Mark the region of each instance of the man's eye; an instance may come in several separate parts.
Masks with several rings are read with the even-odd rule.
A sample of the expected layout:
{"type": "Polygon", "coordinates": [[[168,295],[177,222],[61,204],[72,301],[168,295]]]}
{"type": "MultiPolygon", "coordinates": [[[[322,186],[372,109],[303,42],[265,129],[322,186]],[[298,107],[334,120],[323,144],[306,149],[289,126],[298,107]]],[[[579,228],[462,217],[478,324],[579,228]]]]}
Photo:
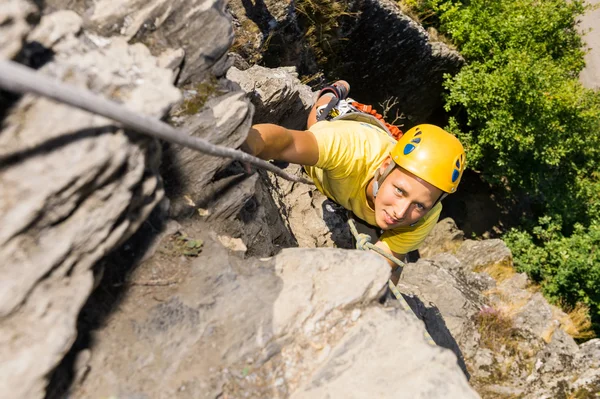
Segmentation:
{"type": "Polygon", "coordinates": [[[420,211],[424,210],[425,208],[422,204],[418,203],[415,204],[417,209],[420,211]]]}
{"type": "Polygon", "coordinates": [[[396,194],[401,195],[405,194],[404,193],[403,190],[397,187],[395,188],[396,194]]]}

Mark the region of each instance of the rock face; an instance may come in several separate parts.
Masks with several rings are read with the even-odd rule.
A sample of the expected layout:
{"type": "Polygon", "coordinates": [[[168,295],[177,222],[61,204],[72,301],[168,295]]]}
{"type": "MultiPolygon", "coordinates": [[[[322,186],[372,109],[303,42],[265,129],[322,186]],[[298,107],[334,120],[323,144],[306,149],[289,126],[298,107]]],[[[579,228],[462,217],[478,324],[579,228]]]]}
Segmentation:
{"type": "MultiPolygon", "coordinates": [[[[1,271],[0,294],[2,298],[0,330],[0,391],[5,397],[30,398],[43,396],[48,374],[69,349],[76,336],[75,321],[93,286],[93,265],[132,234],[164,196],[158,170],[161,149],[156,141],[122,129],[109,120],[44,99],[26,95],[2,110],[4,117],[0,139],[0,192],[0,219],[2,223],[0,242],[1,271]]],[[[38,72],[109,97],[132,109],[156,117],[162,117],[170,107],[180,99],[180,92],[172,85],[173,71],[160,66],[157,58],[142,44],[129,45],[124,39],[89,36],[81,30],[82,19],[71,10],[45,15],[33,30],[22,30],[28,25],[17,17],[32,15],[32,8],[24,2],[2,2],[2,9],[18,6],[18,11],[3,28],[17,32],[1,45],[3,56],[37,57],[31,48],[53,53],[52,60],[44,65],[38,72]]]]}
{"type": "Polygon", "coordinates": [[[129,0],[116,3],[110,0],[102,0],[91,2],[83,0],[48,0],[45,5],[51,9],[65,9],[74,10],[85,16],[84,29],[102,36],[122,35],[126,40],[142,41],[157,55],[167,48],[182,48],[186,55],[186,61],[181,70],[179,78],[180,83],[199,82],[214,76],[223,76],[228,66],[226,53],[232,41],[232,29],[229,18],[225,14],[225,1],[221,0],[168,1],[160,0],[149,1],[129,0]]]}
{"type": "Polygon", "coordinates": [[[383,308],[377,302],[387,283],[390,267],[375,254],[337,249],[286,249],[274,258],[244,261],[228,252],[205,226],[197,225],[186,234],[204,242],[202,252],[193,260],[183,260],[181,279],[175,284],[167,286],[143,286],[142,275],[154,261],[150,257],[131,278],[133,285],[119,312],[112,315],[105,327],[96,331],[88,376],[73,392],[74,397],[102,396],[167,398],[262,397],[324,397],[328,395],[358,398],[366,397],[400,397],[447,398],[477,398],[456,366],[456,359],[451,352],[429,344],[425,341],[423,326],[415,317],[394,308],[383,308]]]}
{"type": "Polygon", "coordinates": [[[234,67],[230,68],[227,74],[228,79],[239,84],[244,91],[249,95],[255,107],[254,123],[272,123],[281,125],[291,129],[302,130],[306,129],[306,119],[316,96],[308,87],[300,82],[294,68],[281,68],[271,69],[256,65],[246,70],[242,71],[234,67]]]}
{"type": "Polygon", "coordinates": [[[22,49],[22,41],[29,32],[31,28],[28,20],[37,16],[38,11],[34,4],[26,0],[19,0],[15,1],[9,0],[2,0],[0,3],[0,56],[4,58],[12,58],[22,49]]]}
{"type": "Polygon", "coordinates": [[[406,265],[398,287],[407,296],[407,300],[415,312],[425,323],[434,340],[440,345],[453,350],[464,358],[467,369],[471,376],[471,383],[483,397],[502,397],[511,395],[526,398],[553,398],[597,392],[600,382],[599,353],[591,348],[597,348],[599,339],[595,339],[580,346],[564,331],[572,328],[571,322],[566,314],[546,301],[529,283],[526,276],[513,271],[511,253],[501,240],[466,241],[459,243],[460,232],[449,218],[439,222],[422,249],[430,258],[406,265]],[[452,253],[446,252],[449,247],[452,253]]]}
{"type": "Polygon", "coordinates": [[[401,12],[396,2],[389,0],[365,0],[356,2],[356,7],[350,11],[360,13],[357,22],[348,30],[352,32],[345,37],[350,44],[344,47],[338,58],[343,62],[336,68],[341,75],[352,84],[352,91],[359,101],[376,105],[392,97],[397,98],[399,110],[409,118],[409,125],[427,122],[434,112],[442,106],[441,96],[443,77],[445,73],[455,74],[465,62],[458,53],[440,42],[431,41],[427,32],[417,23],[401,12]]]}
{"type": "MultiPolygon", "coordinates": [[[[157,142],[121,128],[109,120],[38,98],[5,96],[0,104],[3,121],[0,137],[0,258],[4,260],[0,285],[0,391],[5,397],[42,398],[49,374],[76,339],[75,325],[103,306],[108,307],[90,331],[80,331],[80,345],[71,366],[73,384],[47,396],[164,398],[241,397],[346,397],[477,398],[464,375],[484,394],[512,394],[532,398],[595,392],[599,384],[600,348],[596,339],[579,347],[563,330],[566,316],[529,288],[525,276],[510,274],[511,255],[500,241],[467,242],[448,220],[428,245],[428,258],[405,267],[400,286],[415,314],[400,309],[397,301],[383,298],[390,272],[385,261],[373,254],[337,249],[285,249],[281,247],[351,246],[343,212],[310,187],[248,172],[241,165],[165,145],[163,169],[174,218],[152,243],[140,235],[114,252],[147,218],[164,196],[158,170],[161,148],[157,142]],[[120,280],[103,279],[91,300],[95,272],[105,267],[106,275],[122,273],[120,280]],[[425,328],[440,346],[433,346],[425,337],[425,328]],[[119,288],[119,297],[101,300],[119,288]],[[76,319],[87,298],[90,306],[76,319]],[[141,259],[139,267],[131,269],[134,258],[141,259]],[[126,262],[129,273],[118,270],[126,262]]],[[[289,70],[232,70],[230,75],[249,95],[224,78],[231,31],[222,1],[162,2],[121,1],[118,8],[108,1],[48,0],[40,11],[31,2],[0,2],[0,52],[40,68],[40,72],[108,96],[128,107],[158,118],[168,114],[171,122],[213,142],[235,147],[241,144],[253,119],[302,129],[313,95],[289,70]],[[182,93],[172,85],[176,80],[185,85],[182,93]]],[[[354,3],[362,13],[348,36],[361,35],[368,25],[391,50],[372,41],[360,50],[363,61],[400,65],[409,74],[433,71],[396,88],[402,100],[412,104],[411,90],[434,90],[418,94],[424,109],[406,107],[414,117],[424,117],[435,104],[436,76],[459,64],[459,59],[425,40],[427,35],[384,0],[354,3]],[[419,55],[413,66],[388,57],[404,51],[419,55]]],[[[394,71],[380,65],[371,72],[377,80],[394,71]]],[[[349,54],[348,72],[359,73],[358,58],[349,54]]],[[[272,19],[288,18],[289,8],[279,6],[272,19]]]]}
{"type": "MultiPolygon", "coordinates": [[[[278,213],[295,240],[297,246],[305,248],[330,247],[353,248],[349,230],[346,223],[347,212],[328,199],[313,186],[291,182],[268,173],[266,187],[277,206],[274,210],[278,213]]],[[[269,69],[258,66],[254,66],[244,71],[232,67],[226,76],[241,86],[255,106],[255,123],[276,123],[292,129],[305,130],[306,121],[315,96],[306,85],[301,84],[296,73],[287,68],[269,69]]],[[[302,176],[302,168],[297,165],[288,165],[286,170],[302,176]]]]}
{"type": "MultiPolygon", "coordinates": [[[[381,110],[380,104],[392,98],[396,99],[398,105],[391,110],[390,115],[397,110],[405,115],[408,120],[402,120],[407,126],[429,121],[442,105],[441,99],[443,75],[456,73],[465,62],[459,54],[442,43],[433,40],[423,27],[402,12],[396,2],[389,0],[361,0],[350,2],[345,16],[335,30],[336,40],[332,51],[335,62],[328,74],[331,80],[342,78],[351,83],[351,96],[361,102],[372,104],[381,110]]],[[[298,17],[293,7],[283,7],[281,2],[273,1],[258,2],[252,7],[247,1],[233,0],[231,7],[237,25],[236,32],[240,40],[234,49],[251,63],[262,57],[267,66],[275,57],[279,65],[297,65],[307,77],[317,72],[315,60],[307,60],[307,46],[304,35],[317,35],[315,31],[308,32],[298,22],[298,17]]]]}

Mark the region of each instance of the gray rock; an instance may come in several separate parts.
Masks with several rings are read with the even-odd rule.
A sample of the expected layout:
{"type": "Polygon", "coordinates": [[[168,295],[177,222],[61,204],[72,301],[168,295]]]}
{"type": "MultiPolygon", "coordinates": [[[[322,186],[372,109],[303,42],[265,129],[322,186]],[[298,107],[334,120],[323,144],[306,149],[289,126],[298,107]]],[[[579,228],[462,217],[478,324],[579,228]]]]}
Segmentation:
{"type": "Polygon", "coordinates": [[[27,40],[30,42],[36,42],[47,48],[52,48],[60,41],[64,39],[68,36],[74,36],[80,32],[82,25],[82,19],[74,11],[64,10],[49,14],[43,18],[38,26],[28,35],[27,40]]]}
{"type": "MultiPolygon", "coordinates": [[[[92,265],[133,233],[163,196],[162,184],[158,175],[160,148],[155,140],[125,131],[107,119],[44,99],[26,95],[9,111],[0,136],[1,180],[0,219],[3,227],[0,232],[1,282],[0,356],[4,359],[0,367],[0,391],[7,397],[42,397],[48,374],[68,350],[76,336],[75,319],[93,287],[92,265]]],[[[39,72],[113,98],[130,108],[158,118],[181,97],[179,91],[171,85],[172,72],[158,67],[157,61],[143,44],[129,45],[123,40],[113,40],[101,49],[76,36],[78,19],[69,13],[62,13],[60,18],[51,14],[43,18],[32,38],[47,39],[56,54],[39,72]]]]}
{"type": "Polygon", "coordinates": [[[484,301],[480,294],[450,272],[442,265],[430,260],[421,259],[416,263],[408,263],[404,268],[397,287],[405,296],[408,303],[417,316],[423,320],[429,333],[437,344],[454,351],[464,372],[468,375],[462,351],[467,350],[467,354],[471,355],[472,347],[468,344],[474,332],[473,316],[478,312],[484,301]]]}
{"type": "Polygon", "coordinates": [[[186,61],[181,71],[179,79],[180,83],[198,82],[210,78],[213,74],[219,77],[224,75],[228,66],[226,53],[233,38],[230,21],[225,11],[226,2],[222,0],[212,1],[207,0],[177,1],[154,0],[149,2],[134,0],[128,0],[115,3],[110,0],[99,0],[92,3],[82,0],[48,0],[46,5],[54,9],[67,9],[74,10],[85,17],[84,28],[102,36],[122,35],[125,39],[144,42],[156,56],[166,48],[183,48],[186,55],[186,61]]]}
{"type": "Polygon", "coordinates": [[[580,368],[600,368],[600,339],[596,338],[588,341],[580,345],[576,357],[576,362],[580,368]]]}
{"type": "Polygon", "coordinates": [[[551,307],[541,293],[535,293],[527,302],[523,307],[515,311],[514,320],[515,327],[528,331],[541,338],[550,331],[555,330],[557,323],[553,317],[553,313],[551,307]]]}
{"type": "Polygon", "coordinates": [[[306,126],[306,120],[315,96],[309,87],[300,82],[295,72],[289,68],[280,68],[270,69],[256,65],[242,72],[235,67],[230,68],[227,74],[227,78],[239,84],[248,95],[255,107],[255,114],[254,123],[275,123],[291,129],[304,130],[306,126]]]}
{"type": "Polygon", "coordinates": [[[452,253],[463,243],[464,237],[464,233],[457,227],[455,222],[450,218],[445,218],[437,223],[436,225],[429,235],[422,244],[419,249],[420,256],[424,258],[430,258],[438,254],[448,252],[452,253]]]}
{"type": "Polygon", "coordinates": [[[480,294],[448,271],[439,263],[421,259],[416,263],[410,263],[405,266],[398,286],[408,288],[412,285],[421,302],[435,304],[443,315],[448,328],[455,338],[459,338],[466,330],[469,320],[480,308],[484,301],[480,294]]]}
{"type": "Polygon", "coordinates": [[[479,241],[471,240],[466,240],[456,251],[455,255],[461,262],[466,270],[473,271],[479,271],[489,266],[496,265],[513,266],[512,254],[502,240],[498,239],[480,240],[479,241]]]}
{"type": "MultiPolygon", "coordinates": [[[[278,177],[269,174],[270,185],[269,190],[276,204],[278,204],[281,217],[292,234],[300,247],[330,247],[353,248],[351,236],[347,222],[347,212],[328,199],[313,186],[290,182],[278,177]]],[[[302,175],[301,166],[291,165],[286,169],[297,175],[302,175]]]]}
{"type": "Polygon", "coordinates": [[[477,374],[483,378],[488,378],[494,374],[493,366],[496,360],[496,357],[490,349],[482,348],[477,351],[474,357],[470,360],[470,364],[477,374]]]}
{"type": "MultiPolygon", "coordinates": [[[[71,392],[75,398],[88,394],[110,396],[168,398],[175,392],[183,398],[212,398],[220,395],[232,397],[286,397],[317,392],[346,392],[353,387],[356,392],[378,392],[393,396],[400,388],[423,397],[477,397],[457,367],[455,358],[450,352],[428,344],[423,337],[423,326],[414,316],[391,309],[383,310],[378,302],[389,276],[389,265],[375,254],[335,249],[286,249],[274,258],[244,262],[236,256],[231,256],[214,234],[197,223],[189,235],[204,240],[203,250],[193,262],[178,260],[188,273],[177,285],[161,287],[134,286],[107,325],[96,332],[88,374],[81,384],[71,392]],[[406,377],[399,380],[399,366],[406,377]],[[362,373],[355,372],[353,367],[362,367],[362,373]],[[399,358],[413,360],[398,363],[399,358]]],[[[132,282],[151,269],[153,261],[149,259],[136,270],[132,282]]]]}
{"type": "Polygon", "coordinates": [[[530,398],[551,398],[558,397],[570,391],[573,383],[577,378],[573,378],[574,371],[573,366],[574,356],[578,349],[577,345],[570,336],[560,329],[553,332],[551,342],[537,354],[533,373],[528,379],[528,384],[525,397],[530,398]]]}
{"type": "Polygon", "coordinates": [[[32,2],[25,0],[0,0],[0,57],[9,59],[14,57],[21,49],[23,45],[23,40],[31,29],[29,20],[38,15],[38,9],[32,2]]]}
{"type": "MultiPolygon", "coordinates": [[[[161,170],[165,179],[166,191],[171,203],[171,216],[176,218],[187,217],[195,212],[196,207],[208,208],[222,188],[217,186],[212,188],[208,185],[215,179],[215,174],[231,163],[231,159],[209,156],[188,148],[169,146],[165,151],[165,157],[161,170]]],[[[245,140],[252,121],[252,106],[241,91],[224,94],[209,100],[198,114],[189,116],[181,128],[194,136],[198,136],[214,144],[235,148],[239,147],[245,140]]]]}
{"type": "Polygon", "coordinates": [[[367,0],[354,3],[350,11],[358,13],[358,19],[351,19],[344,28],[347,33],[341,43],[349,43],[337,52],[336,73],[349,81],[352,86],[353,97],[362,102],[375,105],[393,97],[398,98],[399,110],[409,117],[411,124],[424,123],[442,103],[441,97],[443,77],[445,73],[455,74],[465,62],[458,52],[450,49],[443,43],[432,41],[429,35],[422,26],[403,13],[396,2],[389,0],[367,0]]]}
{"type": "Polygon", "coordinates": [[[410,315],[401,311],[389,312],[376,308],[370,308],[361,319],[332,350],[322,366],[315,371],[310,380],[290,397],[294,399],[336,397],[359,398],[478,398],[456,366],[456,360],[452,353],[439,347],[429,345],[423,338],[423,327],[410,315]],[[393,370],[390,374],[385,370],[393,370]]]}

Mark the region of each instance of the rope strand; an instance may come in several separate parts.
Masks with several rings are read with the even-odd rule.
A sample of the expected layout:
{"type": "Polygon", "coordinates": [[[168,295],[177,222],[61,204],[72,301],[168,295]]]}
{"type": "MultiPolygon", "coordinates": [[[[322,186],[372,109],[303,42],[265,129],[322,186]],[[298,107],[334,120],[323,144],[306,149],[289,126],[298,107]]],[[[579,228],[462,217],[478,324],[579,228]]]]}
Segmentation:
{"type": "Polygon", "coordinates": [[[72,86],[38,73],[31,69],[12,61],[6,60],[0,60],[0,88],[21,94],[32,93],[52,99],[89,112],[109,118],[120,123],[125,127],[150,136],[169,142],[193,149],[208,155],[232,159],[248,163],[260,168],[265,169],[287,180],[313,185],[312,181],[300,176],[295,176],[286,172],[270,163],[239,150],[213,144],[204,139],[192,136],[173,127],[157,119],[131,111],[124,106],[93,93],[87,90],[72,86]]]}

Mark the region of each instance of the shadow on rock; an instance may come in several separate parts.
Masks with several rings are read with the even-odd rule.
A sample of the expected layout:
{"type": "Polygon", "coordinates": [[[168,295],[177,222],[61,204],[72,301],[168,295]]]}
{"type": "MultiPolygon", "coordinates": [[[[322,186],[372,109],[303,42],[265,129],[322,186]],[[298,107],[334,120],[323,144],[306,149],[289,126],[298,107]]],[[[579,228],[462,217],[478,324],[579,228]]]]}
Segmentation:
{"type": "MultiPolygon", "coordinates": [[[[427,306],[416,296],[412,296],[403,294],[404,298],[410,307],[413,313],[424,323],[427,330],[433,340],[438,346],[449,349],[456,355],[458,364],[468,380],[470,379],[470,375],[465,364],[464,357],[456,341],[447,327],[445,322],[439,310],[435,305],[431,304],[427,306]]],[[[389,290],[385,302],[386,305],[400,308],[400,303],[389,290]]]]}
{"type": "Polygon", "coordinates": [[[347,215],[348,212],[340,205],[328,199],[322,203],[322,208],[323,220],[331,232],[331,238],[332,240],[338,248],[350,249],[354,249],[352,238],[349,227],[347,223],[348,218],[347,215]]]}
{"type": "Polygon", "coordinates": [[[90,355],[90,349],[94,344],[94,331],[102,327],[113,314],[118,311],[119,307],[129,288],[128,277],[142,261],[154,251],[165,229],[164,208],[159,205],[137,232],[116,250],[98,262],[94,267],[95,284],[96,288],[83,307],[77,321],[77,338],[70,350],[50,376],[45,399],[64,398],[73,383],[79,379],[83,379],[89,370],[88,362],[90,355]]]}

